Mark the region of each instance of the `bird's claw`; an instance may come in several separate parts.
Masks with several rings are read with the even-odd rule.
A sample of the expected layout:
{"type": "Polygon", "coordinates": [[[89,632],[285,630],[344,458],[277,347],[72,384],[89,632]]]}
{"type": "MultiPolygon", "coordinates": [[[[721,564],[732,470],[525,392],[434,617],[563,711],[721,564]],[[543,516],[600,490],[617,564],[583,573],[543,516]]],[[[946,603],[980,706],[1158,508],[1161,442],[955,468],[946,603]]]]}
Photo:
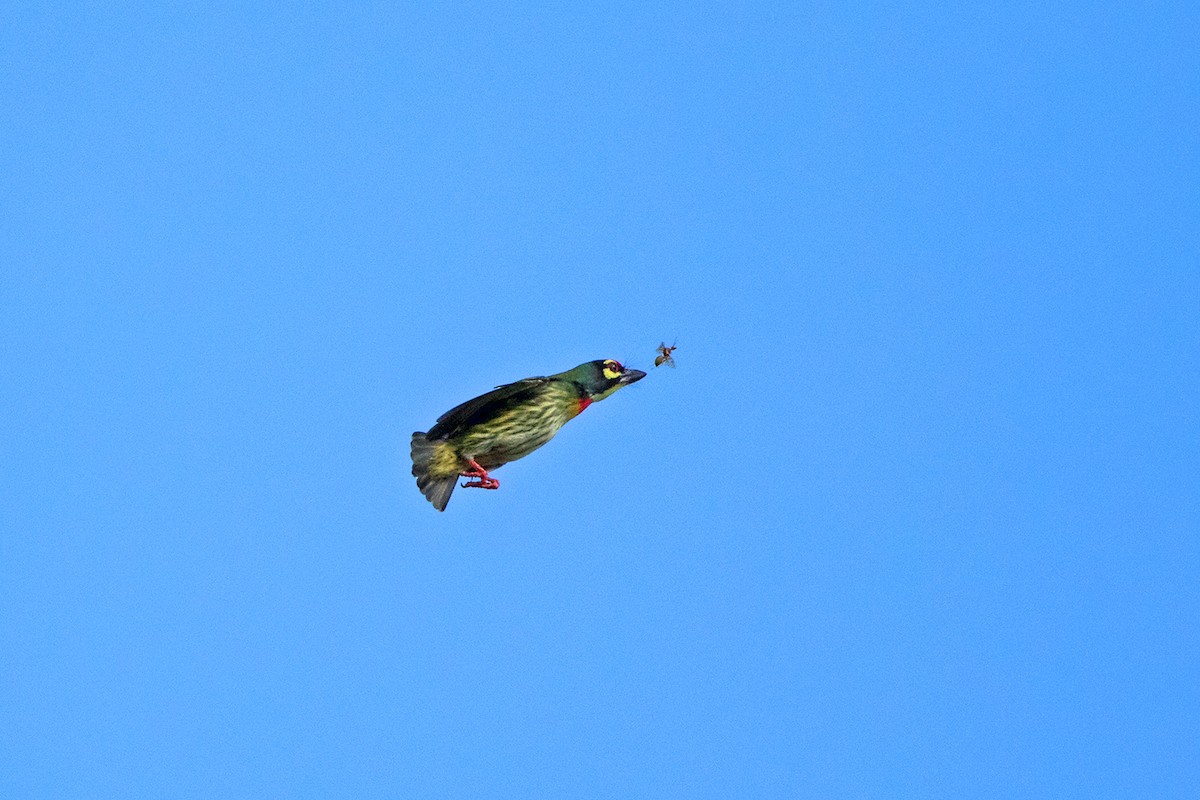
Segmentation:
{"type": "Polygon", "coordinates": [[[485,469],[474,460],[467,460],[468,468],[460,473],[460,477],[477,478],[478,480],[460,484],[461,488],[469,488],[498,489],[499,485],[498,479],[490,477],[485,469]]]}
{"type": "Polygon", "coordinates": [[[499,488],[499,483],[498,479],[493,478],[485,474],[481,476],[463,475],[465,477],[479,477],[479,480],[469,482],[460,484],[461,488],[480,488],[494,490],[499,488]]]}

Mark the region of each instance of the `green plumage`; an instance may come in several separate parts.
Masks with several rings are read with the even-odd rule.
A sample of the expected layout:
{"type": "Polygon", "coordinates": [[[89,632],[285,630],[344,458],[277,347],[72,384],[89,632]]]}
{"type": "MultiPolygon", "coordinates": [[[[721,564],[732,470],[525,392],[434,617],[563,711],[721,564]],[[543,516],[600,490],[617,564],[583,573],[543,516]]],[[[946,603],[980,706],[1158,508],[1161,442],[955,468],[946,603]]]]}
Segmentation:
{"type": "Polygon", "coordinates": [[[617,362],[609,360],[588,362],[568,371],[551,376],[530,378],[500,386],[492,391],[459,405],[442,415],[428,432],[415,432],[412,438],[413,473],[422,492],[438,510],[444,510],[459,476],[481,477],[481,482],[468,485],[497,489],[499,481],[467,471],[475,469],[471,462],[486,471],[523,457],[547,443],[563,425],[592,403],[603,399],[620,388],[645,376],[644,372],[624,368],[617,362]],[[482,485],[490,479],[495,485],[482,485]]]}

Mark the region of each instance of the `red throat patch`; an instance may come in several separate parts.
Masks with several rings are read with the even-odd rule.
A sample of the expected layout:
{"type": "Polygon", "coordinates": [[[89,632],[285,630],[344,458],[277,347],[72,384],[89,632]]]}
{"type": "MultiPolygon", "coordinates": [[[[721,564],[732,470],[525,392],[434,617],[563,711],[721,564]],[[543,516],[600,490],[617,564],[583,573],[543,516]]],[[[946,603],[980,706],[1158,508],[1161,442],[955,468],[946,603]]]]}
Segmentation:
{"type": "Polygon", "coordinates": [[[578,400],[578,407],[577,414],[581,413],[594,402],[589,398],[585,397],[578,400]]]}

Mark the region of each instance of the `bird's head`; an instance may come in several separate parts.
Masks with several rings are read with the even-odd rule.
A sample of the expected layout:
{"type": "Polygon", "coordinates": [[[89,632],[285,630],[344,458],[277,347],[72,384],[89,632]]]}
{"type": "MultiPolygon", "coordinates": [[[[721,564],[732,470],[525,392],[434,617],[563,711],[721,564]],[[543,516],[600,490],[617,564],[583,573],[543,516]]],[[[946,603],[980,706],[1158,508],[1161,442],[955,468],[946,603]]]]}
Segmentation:
{"type": "Polygon", "coordinates": [[[617,361],[609,359],[587,362],[563,374],[563,377],[574,381],[583,387],[589,401],[597,402],[607,397],[622,387],[635,382],[646,376],[646,372],[625,367],[617,361]]]}

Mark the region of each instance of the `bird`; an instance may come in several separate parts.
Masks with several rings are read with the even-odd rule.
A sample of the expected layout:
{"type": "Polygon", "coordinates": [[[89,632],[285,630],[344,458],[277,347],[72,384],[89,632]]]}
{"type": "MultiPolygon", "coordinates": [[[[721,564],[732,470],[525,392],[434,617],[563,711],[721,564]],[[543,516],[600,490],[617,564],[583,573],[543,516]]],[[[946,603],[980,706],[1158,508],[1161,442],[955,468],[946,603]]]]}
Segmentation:
{"type": "Polygon", "coordinates": [[[551,440],[562,426],[591,405],[646,376],[644,371],[629,368],[612,359],[588,361],[572,369],[549,376],[533,377],[498,386],[494,390],[454,407],[441,416],[428,432],[413,432],[411,442],[412,473],[421,492],[438,511],[445,510],[459,477],[474,479],[460,485],[466,488],[499,489],[499,481],[488,473],[509,462],[525,457],[551,440]]]}

